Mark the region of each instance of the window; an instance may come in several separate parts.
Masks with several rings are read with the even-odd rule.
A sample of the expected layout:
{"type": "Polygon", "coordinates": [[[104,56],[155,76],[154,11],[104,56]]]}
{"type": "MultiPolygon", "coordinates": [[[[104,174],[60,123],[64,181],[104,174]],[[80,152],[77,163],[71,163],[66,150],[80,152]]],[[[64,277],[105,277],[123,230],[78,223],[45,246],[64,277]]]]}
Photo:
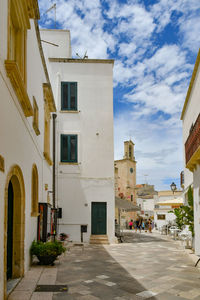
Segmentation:
{"type": "Polygon", "coordinates": [[[158,214],[157,217],[158,220],[165,220],[166,216],[163,214],[158,214]]]}
{"type": "Polygon", "coordinates": [[[77,163],[78,159],[77,158],[77,135],[66,135],[62,134],[61,137],[61,162],[77,163]]]}
{"type": "Polygon", "coordinates": [[[36,135],[39,135],[40,134],[39,127],[39,112],[37,103],[35,99],[35,97],[33,97],[33,122],[32,124],[35,131],[36,135]]]}
{"type": "Polygon", "coordinates": [[[20,0],[17,1],[13,0],[9,0],[8,28],[8,43],[7,60],[5,60],[5,67],[9,78],[14,89],[25,116],[28,117],[33,115],[33,111],[32,107],[26,88],[26,51],[27,33],[27,29],[30,29],[29,14],[29,9],[31,9],[31,3],[27,5],[26,1],[20,0]]]}
{"type": "Polygon", "coordinates": [[[61,110],[77,111],[77,82],[61,82],[61,110]]]}
{"type": "Polygon", "coordinates": [[[131,201],[133,201],[133,195],[131,195],[131,201]]]}
{"type": "Polygon", "coordinates": [[[33,165],[32,172],[32,195],[31,212],[31,216],[35,217],[38,216],[38,173],[36,165],[33,165]]]}

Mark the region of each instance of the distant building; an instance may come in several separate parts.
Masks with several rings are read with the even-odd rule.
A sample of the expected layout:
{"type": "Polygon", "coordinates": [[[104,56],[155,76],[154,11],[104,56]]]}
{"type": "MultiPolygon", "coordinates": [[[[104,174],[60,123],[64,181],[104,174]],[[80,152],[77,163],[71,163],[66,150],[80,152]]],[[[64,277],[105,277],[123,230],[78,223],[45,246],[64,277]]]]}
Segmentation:
{"type": "Polygon", "coordinates": [[[140,214],[143,218],[148,219],[149,217],[153,218],[154,216],[154,211],[155,195],[157,195],[157,193],[154,189],[154,185],[143,184],[140,184],[136,185],[136,194],[137,204],[141,209],[140,214]]]}
{"type": "Polygon", "coordinates": [[[184,160],[185,165],[184,174],[184,187],[185,199],[187,202],[187,191],[190,185],[193,189],[194,207],[194,228],[195,234],[194,238],[195,242],[195,253],[200,256],[200,238],[199,240],[200,232],[200,168],[200,96],[200,50],[199,50],[188,90],[182,112],[181,118],[183,126],[183,138],[184,160]]]}
{"type": "Polygon", "coordinates": [[[182,196],[183,191],[176,191],[173,195],[173,192],[169,190],[164,190],[166,191],[159,191],[157,195],[155,195],[154,200],[154,221],[158,229],[162,227],[164,225],[166,225],[170,223],[175,223],[175,221],[176,217],[172,211],[176,208],[180,207],[184,202],[184,200],[182,196]]]}
{"type": "MultiPolygon", "coordinates": [[[[115,160],[115,195],[116,197],[130,201],[132,204],[136,206],[136,172],[136,163],[134,153],[134,144],[131,140],[129,141],[125,141],[124,144],[124,154],[123,159],[119,160],[115,160]]],[[[124,221],[124,225],[129,221],[136,218],[137,213],[135,212],[123,212],[121,216],[122,220],[124,221]]]]}

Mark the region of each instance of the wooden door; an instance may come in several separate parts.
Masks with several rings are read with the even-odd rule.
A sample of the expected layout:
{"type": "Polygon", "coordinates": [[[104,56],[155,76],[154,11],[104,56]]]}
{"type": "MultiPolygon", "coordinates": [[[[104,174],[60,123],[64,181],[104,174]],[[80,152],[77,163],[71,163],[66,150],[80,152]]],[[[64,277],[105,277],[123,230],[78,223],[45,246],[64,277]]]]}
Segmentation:
{"type": "Polygon", "coordinates": [[[107,233],[107,203],[105,202],[92,202],[92,229],[91,231],[93,235],[103,235],[107,233]]]}

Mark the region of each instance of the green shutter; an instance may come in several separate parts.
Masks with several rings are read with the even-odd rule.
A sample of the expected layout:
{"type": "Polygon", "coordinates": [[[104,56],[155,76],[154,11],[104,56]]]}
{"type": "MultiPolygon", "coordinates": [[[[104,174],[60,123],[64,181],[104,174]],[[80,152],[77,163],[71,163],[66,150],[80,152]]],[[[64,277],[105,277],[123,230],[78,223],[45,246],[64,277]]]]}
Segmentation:
{"type": "Polygon", "coordinates": [[[61,82],[61,110],[68,110],[77,111],[77,82],[61,82]],[[67,85],[68,89],[67,94],[67,101],[65,101],[64,96],[64,89],[67,85]],[[74,86],[74,100],[72,105],[72,103],[72,86],[74,86]]]}
{"type": "Polygon", "coordinates": [[[78,152],[77,149],[78,145],[77,144],[78,138],[77,140],[77,135],[69,135],[61,134],[61,143],[60,150],[61,162],[78,162],[77,153],[78,152]],[[70,139],[74,139],[75,143],[74,144],[74,148],[75,154],[74,158],[71,158],[72,150],[73,150],[71,146],[72,146],[72,140],[70,139]],[[65,138],[67,141],[67,153],[63,152],[65,151],[64,142],[65,138]]]}

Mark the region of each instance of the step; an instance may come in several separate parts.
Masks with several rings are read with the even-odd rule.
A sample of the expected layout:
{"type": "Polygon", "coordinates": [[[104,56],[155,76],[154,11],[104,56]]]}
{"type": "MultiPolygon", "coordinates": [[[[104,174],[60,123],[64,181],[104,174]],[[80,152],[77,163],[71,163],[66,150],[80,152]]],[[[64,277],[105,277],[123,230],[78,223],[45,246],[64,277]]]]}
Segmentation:
{"type": "Polygon", "coordinates": [[[107,235],[91,235],[90,238],[90,244],[109,244],[108,237],[107,235]]]}

